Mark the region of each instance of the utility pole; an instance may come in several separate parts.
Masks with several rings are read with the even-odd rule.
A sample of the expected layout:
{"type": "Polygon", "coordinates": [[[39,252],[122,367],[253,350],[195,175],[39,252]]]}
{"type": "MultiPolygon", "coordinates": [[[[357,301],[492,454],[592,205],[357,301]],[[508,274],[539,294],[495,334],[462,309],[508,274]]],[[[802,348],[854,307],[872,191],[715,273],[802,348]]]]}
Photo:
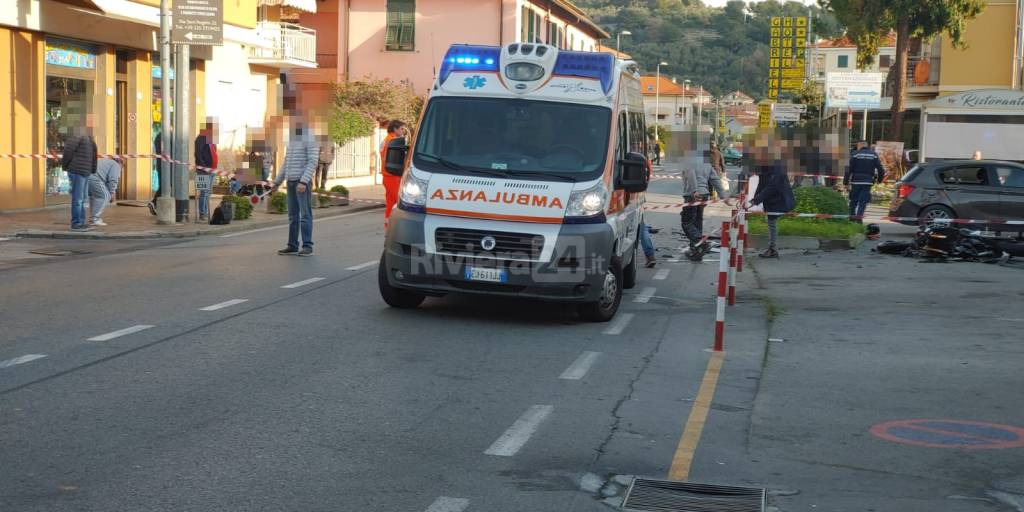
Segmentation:
{"type": "Polygon", "coordinates": [[[667,62],[660,62],[656,67],[656,91],[655,122],[655,142],[660,141],[659,130],[660,101],[660,67],[664,65],[667,66],[667,62]]]}
{"type": "Polygon", "coordinates": [[[703,92],[702,83],[698,86],[699,88],[699,92],[697,100],[698,100],[698,128],[703,125],[702,109],[703,101],[703,92]]]}
{"type": "Polygon", "coordinates": [[[175,69],[175,108],[174,112],[175,158],[179,163],[174,165],[174,187],[176,206],[176,221],[181,222],[187,220],[189,216],[189,177],[190,119],[190,94],[189,45],[179,43],[177,47],[175,69]]]}
{"type": "MultiPolygon", "coordinates": [[[[160,0],[160,55],[161,77],[161,153],[165,155],[170,153],[172,143],[170,135],[170,100],[171,96],[170,75],[171,71],[170,18],[168,0],[160,0]]],[[[159,162],[161,195],[156,199],[157,220],[158,224],[173,224],[175,220],[175,205],[172,187],[171,165],[161,158],[159,162]]]]}

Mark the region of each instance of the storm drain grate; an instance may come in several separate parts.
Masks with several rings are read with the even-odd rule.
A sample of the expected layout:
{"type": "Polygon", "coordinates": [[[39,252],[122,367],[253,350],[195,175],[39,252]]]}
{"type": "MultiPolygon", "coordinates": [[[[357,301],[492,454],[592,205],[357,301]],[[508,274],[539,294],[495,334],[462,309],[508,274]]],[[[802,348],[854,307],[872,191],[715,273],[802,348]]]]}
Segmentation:
{"type": "Polygon", "coordinates": [[[766,494],[765,489],[714,485],[636,478],[632,482],[622,506],[626,510],[670,512],[763,512],[766,505],[766,494]]]}

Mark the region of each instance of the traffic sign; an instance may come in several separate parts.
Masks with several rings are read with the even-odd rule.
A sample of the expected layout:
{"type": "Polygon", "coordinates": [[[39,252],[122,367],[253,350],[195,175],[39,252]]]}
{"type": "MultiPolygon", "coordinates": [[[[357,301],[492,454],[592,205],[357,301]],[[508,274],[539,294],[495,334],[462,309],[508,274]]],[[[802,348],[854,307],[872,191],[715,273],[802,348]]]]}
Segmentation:
{"type": "Polygon", "coordinates": [[[223,44],[223,0],[174,0],[173,5],[172,19],[173,23],[171,39],[172,44],[197,45],[214,45],[218,46],[223,44]]]}
{"type": "Polygon", "coordinates": [[[885,78],[885,73],[829,72],[826,78],[826,106],[832,108],[850,108],[860,110],[880,107],[881,97],[881,85],[885,78]]]}

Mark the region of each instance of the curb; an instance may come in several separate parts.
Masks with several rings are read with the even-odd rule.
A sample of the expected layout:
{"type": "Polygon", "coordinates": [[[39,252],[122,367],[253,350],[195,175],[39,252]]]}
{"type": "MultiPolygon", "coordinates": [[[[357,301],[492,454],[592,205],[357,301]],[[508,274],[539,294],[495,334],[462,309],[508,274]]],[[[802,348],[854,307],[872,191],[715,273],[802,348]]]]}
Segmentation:
{"type": "MultiPolygon", "coordinates": [[[[279,220],[271,220],[254,223],[237,224],[233,223],[229,227],[213,229],[209,228],[198,228],[172,232],[163,232],[155,230],[120,232],[78,232],[64,231],[26,230],[2,236],[25,239],[68,239],[91,240],[126,240],[191,238],[207,235],[217,235],[287,224],[287,216],[279,220]]],[[[361,206],[351,206],[340,209],[335,213],[316,216],[313,218],[327,218],[376,209],[383,209],[384,204],[369,204],[361,206]]]]}

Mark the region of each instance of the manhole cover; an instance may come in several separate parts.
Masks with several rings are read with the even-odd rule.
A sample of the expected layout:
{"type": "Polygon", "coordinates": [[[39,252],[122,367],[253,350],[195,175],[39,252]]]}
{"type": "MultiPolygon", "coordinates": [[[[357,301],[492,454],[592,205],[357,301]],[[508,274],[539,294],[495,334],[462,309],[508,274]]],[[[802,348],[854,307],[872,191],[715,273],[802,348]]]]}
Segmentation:
{"type": "Polygon", "coordinates": [[[637,478],[631,485],[622,506],[624,509],[640,511],[682,512],[763,512],[766,505],[766,493],[764,489],[691,483],[637,478]]]}

